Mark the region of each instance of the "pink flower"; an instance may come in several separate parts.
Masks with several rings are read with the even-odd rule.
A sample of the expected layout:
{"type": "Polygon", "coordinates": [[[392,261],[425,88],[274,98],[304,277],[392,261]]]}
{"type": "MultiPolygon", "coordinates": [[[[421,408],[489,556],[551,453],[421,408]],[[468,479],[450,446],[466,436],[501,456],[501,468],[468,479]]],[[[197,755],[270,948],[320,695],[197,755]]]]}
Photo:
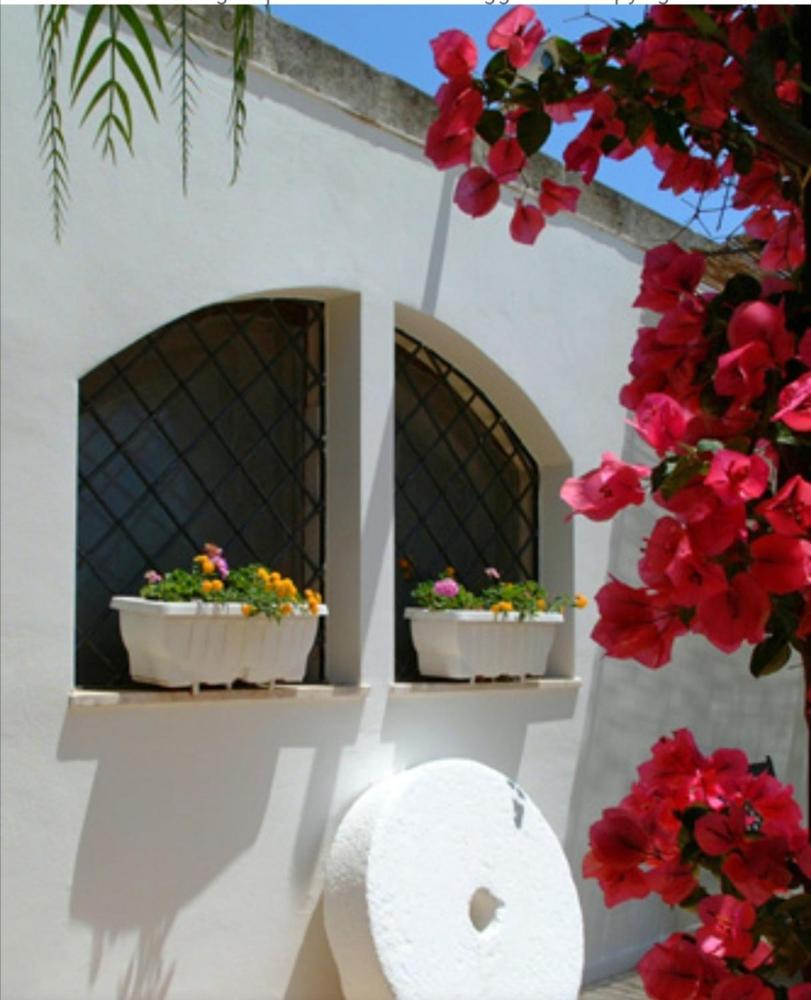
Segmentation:
{"type": "Polygon", "coordinates": [[[488,171],[480,167],[473,167],[459,178],[454,196],[454,201],[463,212],[475,218],[488,214],[498,202],[500,191],[499,183],[488,171]]]}
{"type": "Polygon", "coordinates": [[[664,312],[676,305],[682,294],[693,292],[701,279],[706,262],[702,254],[686,252],[673,243],[652,248],[645,256],[641,290],[633,306],[651,309],[658,312],[664,312]]]}
{"type": "Polygon", "coordinates": [[[540,209],[532,205],[527,205],[522,202],[517,202],[510,226],[510,235],[515,242],[530,245],[534,244],[538,236],[545,226],[545,218],[540,209]]]}
{"type": "Polygon", "coordinates": [[[750,570],[751,577],[770,593],[785,594],[811,585],[811,542],[804,539],[774,534],[758,537],[750,546],[750,552],[753,560],[750,570]]]}
{"type": "Polygon", "coordinates": [[[643,439],[651,445],[660,455],[672,450],[679,444],[684,443],[688,427],[692,419],[692,413],[671,397],[663,393],[654,392],[646,395],[636,409],[636,420],[631,423],[643,439]]]}
{"type": "Polygon", "coordinates": [[[469,75],[475,68],[478,60],[476,45],[472,38],[464,32],[457,30],[449,30],[441,33],[431,41],[435,64],[439,72],[450,78],[469,75]]]}
{"type": "Polygon", "coordinates": [[[738,348],[721,355],[718,359],[716,372],[713,378],[713,385],[719,395],[731,397],[741,403],[747,403],[762,395],[765,389],[765,374],[774,366],[768,347],[761,341],[751,341],[738,348]]]}
{"type": "Polygon", "coordinates": [[[599,590],[595,598],[601,617],[590,636],[602,646],[608,655],[620,659],[635,659],[647,667],[656,669],[670,661],[673,640],[687,631],[680,617],[677,608],[661,596],[641,588],[633,588],[613,579],[599,590]]]}
{"type": "Polygon", "coordinates": [[[637,967],[647,995],[655,1000],[692,1000],[696,998],[709,996],[709,991],[726,973],[725,965],[718,959],[703,954],[696,944],[683,934],[673,934],[665,941],[656,945],[642,958],[637,967]]]}
{"type": "Polygon", "coordinates": [[[434,594],[439,597],[452,598],[456,597],[460,590],[459,585],[452,577],[446,577],[436,581],[433,586],[434,594]]]}
{"type": "Polygon", "coordinates": [[[517,139],[509,137],[502,137],[493,144],[488,154],[488,164],[493,175],[500,183],[506,183],[518,177],[526,162],[526,156],[517,139]]]}
{"type": "Polygon", "coordinates": [[[572,212],[576,211],[579,197],[581,192],[577,187],[562,185],[548,178],[543,178],[541,186],[540,205],[543,212],[548,216],[552,216],[563,210],[572,212]]]}
{"type": "Polygon", "coordinates": [[[516,69],[526,66],[531,60],[538,45],[545,35],[545,29],[537,17],[533,8],[525,5],[518,5],[510,10],[498,20],[488,34],[487,43],[490,48],[496,50],[506,50],[510,62],[516,69]]]}
{"type": "Polygon", "coordinates": [[[751,342],[762,342],[768,347],[773,360],[778,367],[784,365],[795,353],[794,336],[785,328],[785,313],[783,305],[777,306],[761,301],[751,301],[738,306],[732,314],[727,329],[727,337],[731,347],[736,348],[751,342]]]}
{"type": "Polygon", "coordinates": [[[807,536],[811,531],[811,483],[799,475],[795,475],[785,483],[775,496],[758,505],[757,512],[767,520],[777,534],[799,537],[807,536]]]}
{"type": "Polygon", "coordinates": [[[749,456],[722,448],[714,454],[705,482],[723,501],[734,503],[740,500],[748,501],[761,496],[765,490],[769,479],[769,467],[767,462],[756,454],[749,456]]]}
{"type": "Polygon", "coordinates": [[[773,415],[772,420],[781,420],[793,430],[802,433],[811,433],[811,372],[806,372],[798,378],[784,387],[781,392],[778,399],[778,411],[773,415]]]}
{"type": "Polygon", "coordinates": [[[757,976],[753,974],[747,975],[732,975],[720,982],[712,992],[711,1000],[774,1000],[775,994],[772,988],[766,984],[757,976]]]}
{"type": "Polygon", "coordinates": [[[765,637],[765,626],[771,611],[771,603],[768,595],[759,583],[746,573],[739,573],[732,578],[727,589],[710,594],[699,601],[692,625],[693,631],[703,634],[713,645],[727,653],[737,650],[744,641],[757,645],[765,637]]]}
{"type": "Polygon", "coordinates": [[[608,520],[618,511],[631,504],[640,505],[646,497],[640,483],[641,479],[649,475],[650,471],[647,467],[631,465],[623,462],[611,453],[603,453],[601,466],[580,477],[569,477],[563,485],[559,494],[575,513],[579,513],[594,521],[608,520]]]}
{"type": "Polygon", "coordinates": [[[153,585],[158,583],[162,581],[163,579],[162,575],[158,572],[152,569],[145,572],[144,577],[147,583],[153,585]]]}
{"type": "Polygon", "coordinates": [[[486,576],[493,580],[500,580],[501,576],[500,572],[494,567],[487,567],[484,571],[486,576]]]}
{"type": "Polygon", "coordinates": [[[223,550],[212,543],[206,543],[204,549],[207,556],[211,560],[220,576],[225,580],[229,575],[229,569],[228,564],[223,555],[223,550]]]}
{"type": "Polygon", "coordinates": [[[751,903],[739,900],[729,895],[720,894],[706,897],[699,902],[698,913],[703,925],[696,933],[696,939],[702,951],[720,958],[746,958],[751,951],[754,943],[751,931],[757,913],[751,903]]]}
{"type": "Polygon", "coordinates": [[[775,895],[787,889],[791,882],[791,874],[786,864],[787,854],[787,846],[783,838],[773,837],[743,843],[734,854],[729,856],[722,866],[722,871],[740,893],[756,907],[760,907],[775,895]]]}

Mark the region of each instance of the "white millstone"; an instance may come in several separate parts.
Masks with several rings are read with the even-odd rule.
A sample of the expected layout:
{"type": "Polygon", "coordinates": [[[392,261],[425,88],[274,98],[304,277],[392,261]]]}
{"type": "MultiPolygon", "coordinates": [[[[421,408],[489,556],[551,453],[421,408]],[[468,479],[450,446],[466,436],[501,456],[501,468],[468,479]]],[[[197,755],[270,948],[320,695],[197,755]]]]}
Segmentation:
{"type": "Polygon", "coordinates": [[[583,932],[579,903],[566,858],[548,823],[522,790],[503,774],[471,760],[441,760],[401,773],[370,788],[354,804],[339,827],[327,863],[324,922],[348,1000],[577,1000],[583,962],[583,932]]]}

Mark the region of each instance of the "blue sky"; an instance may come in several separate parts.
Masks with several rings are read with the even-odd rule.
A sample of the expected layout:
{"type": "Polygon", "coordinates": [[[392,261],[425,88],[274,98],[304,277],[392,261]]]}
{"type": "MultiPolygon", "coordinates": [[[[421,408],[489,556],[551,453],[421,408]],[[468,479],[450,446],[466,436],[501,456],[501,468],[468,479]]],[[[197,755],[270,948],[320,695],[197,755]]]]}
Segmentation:
{"type": "MultiPolygon", "coordinates": [[[[478,4],[364,5],[271,5],[273,16],[301,28],[385,72],[394,75],[433,95],[442,79],[434,67],[429,41],[440,32],[449,28],[463,29],[475,39],[482,59],[487,53],[485,38],[491,26],[504,11],[504,7],[483,2],[478,4]]],[[[660,175],[653,167],[647,153],[643,152],[622,163],[604,160],[597,176],[599,180],[682,224],[690,219],[695,199],[692,192],[678,198],[658,189],[660,175]]],[[[593,4],[588,7],[576,5],[536,5],[536,9],[549,34],[575,39],[601,25],[586,10],[601,18],[618,19],[634,24],[642,18],[644,7],[628,4],[593,4]]],[[[555,128],[543,151],[559,159],[566,144],[580,129],[576,125],[555,128]]],[[[712,230],[708,234],[697,225],[693,227],[715,238],[716,215],[704,215],[704,224],[712,230]]],[[[729,212],[725,218],[724,231],[729,231],[737,221],[738,213],[729,212]]]]}

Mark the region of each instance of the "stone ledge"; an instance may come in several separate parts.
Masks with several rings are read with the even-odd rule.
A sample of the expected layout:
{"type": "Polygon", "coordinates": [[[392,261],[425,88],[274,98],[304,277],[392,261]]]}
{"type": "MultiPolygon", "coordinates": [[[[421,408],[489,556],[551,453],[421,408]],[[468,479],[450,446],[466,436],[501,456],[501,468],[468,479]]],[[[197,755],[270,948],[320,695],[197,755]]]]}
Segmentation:
{"type": "Polygon", "coordinates": [[[173,704],[193,705],[199,703],[291,701],[300,702],[363,699],[369,694],[369,686],[298,684],[279,684],[272,687],[260,689],[245,688],[235,689],[204,689],[195,694],[188,690],[121,690],[117,691],[76,689],[70,693],[68,700],[69,708],[88,708],[134,706],[165,706],[173,704]]]}
{"type": "Polygon", "coordinates": [[[447,694],[478,694],[516,692],[536,692],[540,693],[575,692],[582,686],[581,678],[550,677],[511,681],[450,682],[442,681],[433,682],[393,683],[389,686],[390,693],[397,697],[403,696],[447,694]]]}

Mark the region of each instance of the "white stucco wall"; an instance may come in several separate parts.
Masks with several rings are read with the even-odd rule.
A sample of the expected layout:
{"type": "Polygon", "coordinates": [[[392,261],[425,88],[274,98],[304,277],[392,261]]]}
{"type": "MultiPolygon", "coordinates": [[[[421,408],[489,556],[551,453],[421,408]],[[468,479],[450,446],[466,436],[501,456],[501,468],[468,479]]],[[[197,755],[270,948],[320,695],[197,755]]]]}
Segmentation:
{"type": "MultiPolygon", "coordinates": [[[[737,666],[697,641],[666,674],[600,662],[588,637],[595,609],[577,615],[571,654],[562,641],[556,666],[584,678],[581,692],[393,695],[393,328],[395,320],[478,380],[523,436],[545,471],[543,543],[547,584],[594,594],[610,566],[632,566],[642,512],[608,527],[579,522],[566,528],[554,496],[562,476],[594,466],[603,450],[624,450],[624,417],[615,401],[634,334],[639,249],[579,218],[554,220],[531,251],[508,241],[509,203],[475,223],[451,208],[451,182],[423,159],[417,146],[261,72],[254,73],[248,103],[248,143],[239,182],[229,188],[229,148],[223,133],[230,91],[226,62],[204,55],[189,198],[181,197],[173,108],[163,100],[161,127],[138,115],[135,160],[123,154],[117,169],[99,162],[88,133],[69,130],[72,199],[62,246],[52,240],[44,177],[38,168],[35,111],[39,99],[33,7],[2,8],[2,446],[3,996],[11,1000],[139,998],[337,1000],[341,993],[320,920],[321,857],[342,814],[367,785],[403,767],[444,756],[471,757],[515,776],[539,805],[578,866],[588,823],[622,794],[651,741],[674,725],[691,724],[705,744],[736,743],[773,755],[779,773],[796,777],[801,745],[792,721],[800,683],[795,672],[753,686],[737,666]],[[333,682],[368,684],[367,698],[70,709],[73,674],[77,381],[84,373],[137,338],[192,309],[236,297],[279,293],[318,296],[328,301],[329,425],[328,599],[332,611],[328,669],[333,682]]],[[[650,903],[606,915],[592,886],[584,891],[589,963],[593,973],[624,967],[671,919],[650,903]]]]}

